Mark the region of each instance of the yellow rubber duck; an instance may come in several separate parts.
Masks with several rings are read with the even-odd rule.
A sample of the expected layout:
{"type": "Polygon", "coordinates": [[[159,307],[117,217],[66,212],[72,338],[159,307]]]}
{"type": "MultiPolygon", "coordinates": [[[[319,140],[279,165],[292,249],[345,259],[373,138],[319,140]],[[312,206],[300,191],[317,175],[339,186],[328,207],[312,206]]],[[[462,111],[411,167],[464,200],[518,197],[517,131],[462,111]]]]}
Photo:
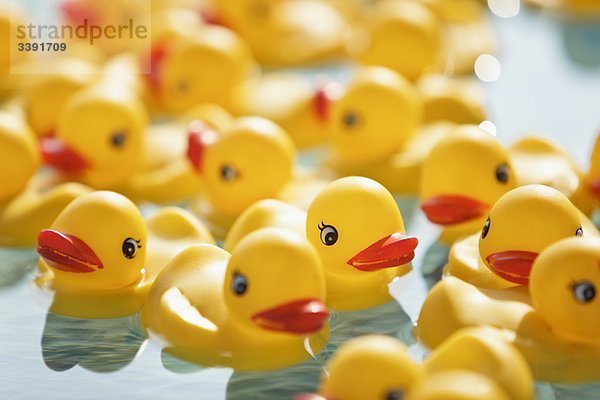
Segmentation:
{"type": "Polygon", "coordinates": [[[490,208],[503,194],[517,186],[517,180],[509,153],[493,136],[474,126],[460,126],[440,141],[432,150],[423,163],[421,183],[421,207],[430,221],[444,227],[439,240],[449,245],[460,237],[480,230],[486,219],[490,208]]]}
{"type": "Polygon", "coordinates": [[[479,287],[494,289],[500,289],[518,285],[527,285],[532,265],[539,253],[556,241],[573,236],[598,236],[598,231],[593,225],[562,193],[550,187],[541,185],[526,185],[509,191],[494,204],[480,234],[475,234],[456,242],[452,247],[446,272],[450,275],[455,276],[479,287]]]}
{"type": "Polygon", "coordinates": [[[600,204],[600,135],[598,135],[594,143],[592,150],[589,169],[584,178],[584,186],[587,190],[587,194],[592,200],[592,208],[597,209],[600,204]]]}
{"type": "Polygon", "coordinates": [[[387,285],[395,278],[408,273],[418,242],[418,238],[406,235],[402,216],[392,195],[380,184],[370,179],[361,177],[345,177],[332,182],[318,194],[309,208],[306,223],[306,236],[316,249],[323,263],[327,285],[327,305],[339,310],[355,310],[367,308],[386,303],[391,299],[387,285]]]}
{"type": "Polygon", "coordinates": [[[199,103],[210,102],[226,107],[231,105],[234,88],[250,76],[256,68],[249,50],[244,42],[234,33],[226,28],[214,25],[209,26],[200,26],[183,34],[178,34],[155,40],[149,57],[150,64],[147,68],[147,85],[152,104],[161,112],[169,114],[180,114],[199,103]]]}
{"type": "Polygon", "coordinates": [[[348,44],[350,53],[363,65],[378,65],[392,69],[414,82],[427,71],[437,71],[442,63],[441,57],[443,47],[442,24],[437,15],[426,5],[416,1],[407,1],[385,0],[379,2],[365,12],[361,23],[353,34],[352,40],[348,44]]]}
{"type": "Polygon", "coordinates": [[[526,358],[536,379],[554,382],[578,383],[597,381],[600,377],[598,362],[600,358],[600,347],[597,339],[600,326],[597,320],[597,288],[600,283],[600,274],[598,267],[600,260],[600,239],[593,237],[573,237],[559,241],[543,251],[534,263],[530,278],[529,291],[531,298],[513,292],[479,289],[461,280],[450,277],[437,284],[428,295],[419,318],[418,335],[420,340],[429,347],[436,347],[455,331],[468,326],[490,326],[499,330],[526,358]]]}
{"type": "Polygon", "coordinates": [[[134,172],[139,161],[143,134],[146,127],[148,116],[141,102],[133,95],[113,85],[97,85],[80,92],[69,100],[59,118],[55,137],[46,138],[41,141],[42,156],[46,164],[56,168],[68,175],[80,176],[82,181],[97,189],[112,189],[124,184],[134,172]],[[82,135],[83,130],[86,134],[82,135]]]}
{"type": "Polygon", "coordinates": [[[190,244],[203,242],[214,243],[212,236],[192,215],[179,209],[167,208],[161,210],[145,221],[135,205],[125,197],[114,192],[98,191],[80,196],[69,204],[59,215],[49,229],[42,230],[38,237],[39,268],[42,275],[36,280],[39,286],[54,292],[54,298],[50,311],[57,314],[80,318],[116,318],[133,314],[141,308],[152,282],[169,260],[190,244]]]}
{"type": "Polygon", "coordinates": [[[168,342],[167,351],[183,359],[205,365],[227,366],[239,371],[268,370],[292,365],[311,357],[305,347],[309,345],[315,354],[323,348],[328,338],[328,309],[324,306],[325,282],[320,261],[314,249],[305,239],[287,230],[271,228],[257,231],[245,237],[231,254],[215,246],[207,245],[190,246],[173,259],[161,273],[153,285],[147,302],[141,312],[141,321],[152,332],[168,342]]]}
{"type": "Polygon", "coordinates": [[[419,131],[422,120],[422,101],[416,88],[398,73],[384,67],[361,67],[350,85],[340,99],[332,103],[330,128],[332,139],[332,154],[323,167],[326,173],[338,177],[355,175],[366,176],[381,182],[391,191],[402,194],[413,194],[417,192],[421,167],[424,157],[435,143],[447,132],[448,122],[424,127],[419,131]]]}
{"type": "Polygon", "coordinates": [[[223,237],[236,218],[248,207],[258,200],[273,198],[281,199],[302,206],[310,202],[325,183],[310,176],[299,176],[294,170],[294,163],[296,152],[292,141],[283,129],[276,124],[266,119],[258,117],[244,117],[236,120],[226,129],[219,132],[204,125],[199,125],[190,132],[188,155],[190,161],[202,179],[205,198],[200,200],[195,206],[195,211],[208,221],[214,234],[218,237],[223,237]]]}
{"type": "Polygon", "coordinates": [[[370,335],[355,338],[343,344],[328,363],[320,386],[318,395],[304,394],[296,396],[294,400],[394,400],[398,399],[415,400],[476,400],[481,399],[510,400],[524,400],[533,399],[533,379],[525,359],[514,347],[504,341],[501,335],[491,329],[471,328],[457,332],[431,353],[421,365],[411,358],[405,345],[397,339],[388,336],[370,335]]]}
{"type": "Polygon", "coordinates": [[[70,183],[54,186],[52,180],[40,175],[35,175],[40,162],[36,140],[34,134],[23,120],[12,114],[0,112],[0,167],[2,182],[0,193],[0,245],[15,247],[30,247],[35,246],[37,234],[40,230],[50,225],[63,208],[73,199],[90,190],[82,185],[70,183]]]}
{"type": "Polygon", "coordinates": [[[261,64],[272,66],[290,66],[315,62],[342,56],[344,52],[345,37],[347,25],[343,15],[334,7],[320,0],[303,0],[291,1],[269,0],[215,0],[214,4],[219,22],[239,33],[248,44],[261,64]]]}
{"type": "Polygon", "coordinates": [[[279,124],[291,137],[297,148],[302,149],[323,143],[329,138],[329,103],[334,101],[340,88],[333,82],[321,83],[316,87],[308,81],[292,74],[286,73],[270,73],[254,79],[248,80],[238,87],[234,96],[234,112],[238,115],[253,115],[267,118],[279,124]]]}

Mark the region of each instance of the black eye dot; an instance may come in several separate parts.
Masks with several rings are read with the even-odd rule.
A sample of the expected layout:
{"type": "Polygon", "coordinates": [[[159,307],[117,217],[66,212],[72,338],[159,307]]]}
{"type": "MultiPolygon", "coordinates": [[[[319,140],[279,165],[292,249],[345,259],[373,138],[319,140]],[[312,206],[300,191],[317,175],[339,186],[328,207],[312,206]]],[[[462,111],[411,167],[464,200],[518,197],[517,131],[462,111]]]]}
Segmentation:
{"type": "Polygon", "coordinates": [[[335,244],[338,240],[338,231],[334,226],[321,223],[319,226],[320,231],[320,238],[323,244],[327,246],[331,246],[335,244]]]}
{"type": "Polygon", "coordinates": [[[345,126],[349,128],[353,128],[357,126],[360,122],[360,118],[355,112],[349,111],[342,116],[342,121],[345,126]]]}
{"type": "Polygon", "coordinates": [[[575,235],[581,237],[579,236],[583,236],[583,231],[582,227],[581,227],[577,229],[575,235]]]}
{"type": "Polygon", "coordinates": [[[491,221],[489,217],[488,217],[482,229],[481,238],[484,239],[486,238],[489,232],[491,221]]]}
{"type": "Polygon", "coordinates": [[[176,92],[183,94],[187,93],[189,90],[189,85],[187,81],[181,81],[179,82],[178,82],[175,88],[176,92]]]}
{"type": "Polygon", "coordinates": [[[586,281],[579,281],[581,282],[576,282],[572,285],[571,289],[574,297],[576,301],[582,304],[587,304],[594,300],[596,293],[596,289],[594,284],[590,282],[586,281]]]}
{"type": "Polygon", "coordinates": [[[396,389],[389,391],[386,395],[385,400],[403,400],[404,398],[404,393],[403,391],[398,389],[396,389]]]}
{"type": "Polygon", "coordinates": [[[248,288],[248,283],[247,279],[243,274],[235,272],[232,281],[232,289],[233,293],[239,296],[243,295],[247,290],[248,288]]]}
{"type": "Polygon", "coordinates": [[[134,258],[137,253],[138,250],[141,246],[139,242],[132,238],[128,238],[123,242],[122,247],[122,252],[125,257],[129,259],[130,259],[134,258]]]}
{"type": "Polygon", "coordinates": [[[126,142],[127,136],[124,132],[120,131],[111,135],[110,140],[111,145],[115,147],[119,148],[124,146],[126,142]]]}
{"type": "Polygon", "coordinates": [[[505,183],[508,182],[510,175],[509,177],[509,172],[508,165],[506,164],[502,164],[497,167],[496,172],[496,177],[497,181],[501,183],[505,183]]]}
{"type": "Polygon", "coordinates": [[[220,169],[220,174],[221,178],[225,181],[232,181],[238,178],[239,176],[237,169],[232,166],[228,165],[222,165],[220,169]]]}

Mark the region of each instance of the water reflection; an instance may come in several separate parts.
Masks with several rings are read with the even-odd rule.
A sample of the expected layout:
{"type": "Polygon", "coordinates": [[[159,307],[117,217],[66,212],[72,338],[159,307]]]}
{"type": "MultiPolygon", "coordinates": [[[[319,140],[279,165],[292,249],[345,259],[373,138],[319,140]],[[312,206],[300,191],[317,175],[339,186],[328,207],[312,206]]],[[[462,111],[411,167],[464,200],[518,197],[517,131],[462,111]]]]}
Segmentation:
{"type": "Polygon", "coordinates": [[[563,44],[567,55],[571,61],[584,68],[597,68],[600,64],[600,18],[580,19],[574,17],[568,18],[569,17],[560,19],[560,28],[562,35],[563,44]]]}
{"type": "Polygon", "coordinates": [[[14,285],[27,277],[35,268],[38,256],[36,250],[24,249],[14,249],[2,248],[0,251],[0,289],[2,289],[14,285]]]}
{"type": "Polygon", "coordinates": [[[48,313],[41,342],[43,359],[47,367],[58,372],[69,370],[77,365],[94,372],[115,372],[130,364],[142,348],[145,338],[142,332],[137,315],[124,318],[110,319],[86,319],[70,318],[48,313]]]}
{"type": "Polygon", "coordinates": [[[428,248],[424,256],[421,272],[429,288],[433,287],[441,279],[444,268],[448,262],[448,259],[450,248],[439,241],[436,241],[428,248]]]}

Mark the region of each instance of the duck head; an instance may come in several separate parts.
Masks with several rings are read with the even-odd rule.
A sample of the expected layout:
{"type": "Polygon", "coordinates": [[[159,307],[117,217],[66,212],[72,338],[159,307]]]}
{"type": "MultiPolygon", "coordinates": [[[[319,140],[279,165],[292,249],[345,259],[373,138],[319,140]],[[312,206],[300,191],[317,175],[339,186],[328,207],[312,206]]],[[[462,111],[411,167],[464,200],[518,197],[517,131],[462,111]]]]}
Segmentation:
{"type": "Polygon", "coordinates": [[[43,138],[41,144],[42,157],[45,163],[68,175],[80,176],[93,187],[100,189],[112,188],[127,182],[136,167],[141,154],[143,136],[147,122],[147,115],[143,105],[129,94],[111,85],[100,85],[83,91],[72,97],[61,114],[57,126],[56,137],[43,138]]]}
{"type": "Polygon", "coordinates": [[[295,233],[281,228],[266,228],[253,232],[242,239],[235,249],[229,261],[223,290],[226,305],[233,315],[244,327],[297,335],[308,335],[320,331],[325,325],[330,314],[324,303],[325,295],[325,280],[320,260],[315,250],[306,240],[295,233]]]}
{"type": "Polygon", "coordinates": [[[332,142],[335,155],[342,163],[356,166],[383,160],[404,147],[415,135],[422,118],[422,105],[416,90],[411,83],[394,71],[381,67],[361,67],[345,93],[332,105],[331,116],[332,142]]]}
{"type": "Polygon", "coordinates": [[[204,182],[207,198],[216,209],[229,214],[239,214],[254,202],[262,199],[275,197],[283,187],[291,180],[294,160],[296,154],[293,143],[282,128],[267,119],[255,117],[239,118],[229,128],[219,134],[201,125],[193,125],[189,138],[188,157],[193,167],[197,170],[204,182]]]}
{"type": "Polygon", "coordinates": [[[146,229],[144,221],[136,206],[128,199],[117,193],[105,191],[98,191],[80,196],[69,204],[57,218],[50,228],[40,232],[38,238],[38,252],[42,259],[54,272],[54,286],[57,291],[66,286],[72,290],[111,290],[123,288],[137,282],[142,278],[146,254],[146,229]]]}
{"type": "Polygon", "coordinates": [[[492,208],[488,218],[482,230],[479,242],[479,252],[482,260],[489,269],[506,280],[520,285],[527,285],[532,266],[540,252],[553,243],[561,239],[584,235],[579,214],[575,206],[559,191],[550,187],[541,185],[527,185],[512,190],[500,198],[492,208]]]}
{"type": "Polygon", "coordinates": [[[393,197],[382,185],[368,178],[356,177],[345,177],[337,180],[327,186],[315,199],[309,208],[306,227],[306,236],[317,250],[320,256],[327,274],[350,280],[360,284],[361,279],[365,279],[365,274],[377,273],[388,268],[404,266],[412,261],[418,242],[417,238],[406,235],[402,217],[393,197]]]}
{"type": "Polygon", "coordinates": [[[463,225],[474,224],[473,232],[484,222],[491,206],[506,192],[516,187],[517,181],[508,152],[493,136],[475,126],[465,125],[457,128],[435,146],[424,162],[421,182],[421,208],[431,222],[447,227],[454,227],[463,225]]]}
{"type": "Polygon", "coordinates": [[[570,341],[597,344],[600,333],[600,302],[599,298],[600,280],[600,239],[591,237],[561,239],[544,250],[536,260],[532,269],[529,288],[533,304],[536,309],[556,334],[570,341]]]}

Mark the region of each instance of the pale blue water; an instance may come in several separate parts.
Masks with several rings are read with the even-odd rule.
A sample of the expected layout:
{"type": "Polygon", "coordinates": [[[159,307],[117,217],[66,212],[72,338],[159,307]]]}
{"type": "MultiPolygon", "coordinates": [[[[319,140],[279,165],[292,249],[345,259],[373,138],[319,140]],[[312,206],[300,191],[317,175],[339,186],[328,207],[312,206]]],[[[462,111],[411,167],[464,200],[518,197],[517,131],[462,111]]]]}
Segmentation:
{"type": "MultiPolygon", "coordinates": [[[[395,335],[412,345],[412,319],[417,315],[419,306],[446,251],[434,242],[438,233],[415,208],[414,200],[398,199],[407,221],[407,230],[420,238],[421,243],[414,262],[415,268],[428,276],[427,282],[416,273],[408,280],[392,285],[392,293],[402,300],[406,313],[395,302],[363,313],[335,313],[332,320],[332,342],[318,358],[294,367],[270,373],[238,374],[228,369],[204,368],[186,363],[162,352],[158,344],[146,341],[135,316],[113,320],[76,320],[47,314],[48,299],[40,295],[31,283],[31,274],[37,257],[33,251],[0,250],[0,399],[65,398],[92,399],[117,398],[140,399],[286,399],[298,392],[314,390],[326,360],[337,346],[349,337],[375,332],[395,335]]],[[[508,144],[524,133],[540,131],[561,142],[583,166],[587,165],[591,145],[600,126],[600,28],[597,23],[567,21],[522,11],[519,16],[507,20],[493,19],[501,41],[500,61],[503,71],[498,81],[483,84],[489,98],[490,120],[497,126],[499,139],[508,144]]],[[[540,383],[537,394],[544,399],[600,399],[600,385],[575,386],[569,385],[551,387],[540,383]]],[[[301,162],[310,166],[319,155],[318,151],[303,155],[301,162]]],[[[335,76],[342,81],[348,77],[347,68],[335,68],[335,76]]],[[[411,350],[418,356],[423,350],[413,346],[411,350]]],[[[312,76],[323,70],[303,72],[312,76]]]]}

